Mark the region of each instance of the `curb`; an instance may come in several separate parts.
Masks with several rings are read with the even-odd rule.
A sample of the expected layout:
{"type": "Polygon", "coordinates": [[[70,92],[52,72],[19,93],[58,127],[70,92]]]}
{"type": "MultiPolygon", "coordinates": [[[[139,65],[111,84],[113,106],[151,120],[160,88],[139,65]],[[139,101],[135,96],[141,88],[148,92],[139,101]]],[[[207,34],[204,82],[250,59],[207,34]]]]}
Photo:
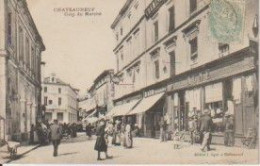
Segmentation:
{"type": "MultiPolygon", "coordinates": [[[[31,149],[30,149],[26,151],[21,154],[17,154],[21,157],[26,154],[40,147],[41,145],[40,144],[36,146],[31,149]]],[[[12,161],[17,160],[15,159],[10,159],[5,162],[6,163],[10,163],[12,161]]]]}

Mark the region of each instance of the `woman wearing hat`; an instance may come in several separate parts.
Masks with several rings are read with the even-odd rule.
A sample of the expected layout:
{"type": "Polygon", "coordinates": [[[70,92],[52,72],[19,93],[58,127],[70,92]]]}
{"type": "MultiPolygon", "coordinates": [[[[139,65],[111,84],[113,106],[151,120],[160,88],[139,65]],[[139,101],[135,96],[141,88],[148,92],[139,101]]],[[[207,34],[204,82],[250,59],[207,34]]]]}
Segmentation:
{"type": "Polygon", "coordinates": [[[96,135],[97,137],[94,149],[97,151],[98,151],[98,156],[97,160],[102,160],[100,156],[100,152],[105,152],[107,160],[108,159],[113,157],[109,156],[108,157],[107,150],[107,145],[105,139],[105,122],[103,118],[99,123],[98,127],[97,128],[96,135]]]}

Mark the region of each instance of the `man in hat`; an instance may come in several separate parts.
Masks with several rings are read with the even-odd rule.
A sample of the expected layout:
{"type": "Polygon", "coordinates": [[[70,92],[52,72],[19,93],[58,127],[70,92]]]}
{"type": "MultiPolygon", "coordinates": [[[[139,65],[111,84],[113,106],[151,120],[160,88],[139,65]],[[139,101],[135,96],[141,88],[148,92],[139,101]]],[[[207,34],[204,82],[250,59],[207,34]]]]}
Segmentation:
{"type": "Polygon", "coordinates": [[[55,119],[53,124],[50,126],[51,134],[51,139],[54,147],[54,151],[53,155],[55,158],[58,154],[58,146],[59,146],[62,135],[62,129],[58,123],[58,120],[55,119]]]}
{"type": "Polygon", "coordinates": [[[207,151],[209,151],[210,150],[211,136],[212,138],[211,134],[213,126],[213,122],[210,115],[210,111],[207,109],[206,108],[203,112],[204,115],[201,118],[200,131],[201,131],[203,135],[203,139],[202,144],[201,151],[205,151],[206,146],[207,147],[207,151]]]}
{"type": "Polygon", "coordinates": [[[227,113],[225,114],[224,123],[225,130],[224,135],[224,142],[225,146],[233,146],[234,142],[234,124],[233,117],[229,114],[227,113]]]}

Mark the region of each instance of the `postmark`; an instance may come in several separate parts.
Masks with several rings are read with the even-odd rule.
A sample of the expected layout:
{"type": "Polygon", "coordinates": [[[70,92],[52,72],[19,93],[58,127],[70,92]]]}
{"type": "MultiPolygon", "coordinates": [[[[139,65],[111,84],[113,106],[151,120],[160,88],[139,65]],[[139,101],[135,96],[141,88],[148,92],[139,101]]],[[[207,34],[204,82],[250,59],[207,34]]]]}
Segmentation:
{"type": "Polygon", "coordinates": [[[242,0],[212,0],[210,7],[209,23],[211,35],[220,42],[225,43],[229,43],[237,41],[241,41],[243,33],[244,23],[244,18],[245,2],[242,0]]]}

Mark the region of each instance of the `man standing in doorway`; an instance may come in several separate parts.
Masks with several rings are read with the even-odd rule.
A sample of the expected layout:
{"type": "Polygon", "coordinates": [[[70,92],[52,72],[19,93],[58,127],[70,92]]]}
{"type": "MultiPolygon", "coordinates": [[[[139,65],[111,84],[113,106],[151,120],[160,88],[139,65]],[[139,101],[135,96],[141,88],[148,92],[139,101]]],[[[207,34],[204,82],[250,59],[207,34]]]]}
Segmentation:
{"type": "Polygon", "coordinates": [[[206,146],[207,147],[207,151],[209,151],[210,150],[211,136],[212,138],[211,134],[213,126],[213,122],[210,116],[210,111],[207,109],[206,108],[203,112],[203,116],[201,118],[201,122],[200,131],[202,132],[203,136],[202,146],[201,151],[205,151],[206,146]]]}
{"type": "Polygon", "coordinates": [[[55,158],[58,154],[58,146],[59,146],[62,135],[62,129],[58,123],[58,120],[54,120],[54,124],[50,126],[51,134],[51,139],[54,147],[54,151],[53,156],[55,156],[55,158]]]}

